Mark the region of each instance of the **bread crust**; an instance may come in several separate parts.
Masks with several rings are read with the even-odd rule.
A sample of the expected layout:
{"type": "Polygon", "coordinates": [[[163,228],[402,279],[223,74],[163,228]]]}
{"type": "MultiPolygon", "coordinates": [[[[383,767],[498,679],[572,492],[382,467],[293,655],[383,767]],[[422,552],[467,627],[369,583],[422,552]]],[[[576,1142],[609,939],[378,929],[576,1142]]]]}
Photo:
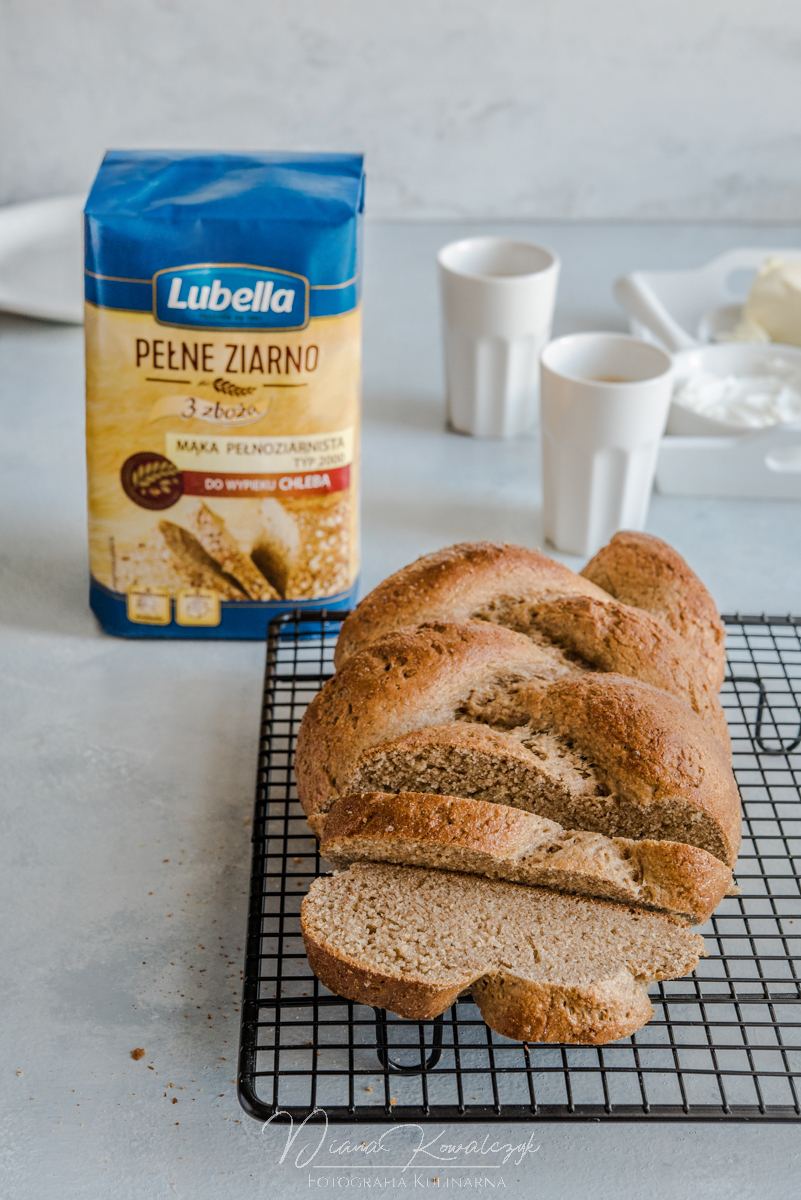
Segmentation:
{"type": "Polygon", "coordinates": [[[464,720],[493,720],[496,747],[506,746],[519,764],[528,763],[533,774],[538,770],[536,755],[520,745],[519,737],[496,727],[500,719],[508,730],[550,731],[590,760],[608,799],[594,802],[602,824],[571,817],[570,825],[616,835],[615,812],[623,802],[641,815],[645,825],[635,835],[699,844],[692,831],[693,822],[703,822],[698,835],[708,838],[710,823],[720,844],[701,843],[730,866],[736,857],[740,833],[739,797],[725,752],[696,715],[675,698],[647,684],[616,674],[573,671],[522,635],[481,622],[462,621],[397,631],[350,658],[314,699],[302,720],[295,759],[299,798],[313,826],[341,795],[366,788],[352,786],[362,754],[411,733],[464,720]],[[677,835],[670,825],[669,810],[685,814],[691,829],[677,835]],[[660,815],[655,827],[648,828],[651,813],[660,815]],[[492,699],[481,708],[485,694],[492,699]]]}
{"type": "Polygon", "coordinates": [[[652,535],[630,531],[623,531],[614,535],[609,544],[601,549],[581,572],[582,576],[625,604],[646,610],[662,621],[696,649],[705,668],[710,685],[715,691],[720,688],[725,672],[725,630],[712,598],[704,585],[682,557],[671,546],[652,535]]]}
{"type": "Polygon", "coordinates": [[[534,617],[534,626],[564,650],[578,657],[597,671],[622,674],[661,689],[683,701],[704,720],[707,727],[728,751],[730,744],[727,721],[717,694],[720,685],[711,686],[705,666],[699,671],[697,649],[649,613],[612,600],[600,601],[584,596],[572,596],[557,599],[538,610],[534,617]]]}
{"type": "MultiPolygon", "coordinates": [[[[327,815],[319,852],[331,862],[330,852],[341,857],[347,849],[347,842],[355,837],[382,840],[398,839],[419,840],[427,843],[474,849],[498,858],[512,857],[529,839],[532,822],[531,814],[507,806],[463,798],[422,793],[373,793],[352,793],[338,800],[327,815]]],[[[554,823],[533,817],[533,822],[548,827],[547,832],[565,832],[554,823]]]]}
{"type": "Polygon", "coordinates": [[[336,867],[362,860],[412,864],[466,872],[674,912],[697,924],[705,922],[731,887],[732,871],[712,855],[700,848],[670,841],[610,839],[598,834],[563,829],[556,823],[507,806],[473,799],[415,793],[377,793],[356,793],[340,799],[327,814],[319,853],[336,867]],[[446,860],[436,856],[446,848],[450,855],[446,860]]]}
{"type": "Polygon", "coordinates": [[[653,1010],[644,985],[635,981],[627,971],[621,970],[615,978],[584,988],[542,984],[518,978],[512,972],[500,972],[493,976],[485,976],[472,985],[471,992],[485,1022],[495,1031],[515,1040],[560,1044],[603,1045],[634,1033],[652,1018],[653,1010]]]}
{"type": "Polygon", "coordinates": [[[658,540],[644,535],[618,535],[586,568],[591,577],[576,574],[537,551],[518,546],[485,542],[460,544],[423,557],[387,579],[363,599],[342,625],[335,653],[337,669],[349,658],[392,630],[421,623],[468,619],[489,621],[554,643],[595,669],[631,675],[682,698],[701,715],[728,749],[728,728],[717,696],[725,666],[722,626],[710,596],[677,553],[658,540]],[[595,582],[596,576],[618,592],[605,590],[595,582]]]}
{"type": "Polygon", "coordinates": [[[535,601],[571,594],[582,594],[601,600],[609,598],[598,586],[538,551],[516,545],[485,541],[458,544],[422,557],[387,578],[363,599],[342,625],[333,659],[338,670],[348,657],[395,629],[420,624],[466,618],[503,595],[520,595],[535,601]]]}
{"type": "Polygon", "coordinates": [[[440,1015],[454,1004],[461,993],[469,989],[485,1023],[497,1033],[515,1040],[558,1044],[603,1045],[634,1033],[650,1020],[654,1013],[644,984],[639,984],[623,969],[615,978],[589,988],[567,987],[521,979],[506,971],[491,976],[465,977],[462,986],[437,987],[419,980],[408,980],[372,969],[347,956],[337,956],[304,930],[303,939],[309,965],[316,976],[331,992],[346,999],[384,1009],[410,1020],[428,1020],[440,1015]]]}
{"type": "Polygon", "coordinates": [[[368,968],[350,956],[334,953],[305,929],[303,933],[304,946],[310,967],[319,980],[336,995],[378,1008],[383,1008],[409,1019],[426,1020],[439,1015],[454,1003],[460,993],[470,987],[477,976],[465,974],[461,983],[438,987],[419,980],[407,981],[398,976],[368,968]]]}
{"type": "MultiPolygon", "coordinates": [[[[644,1025],[653,1013],[646,993],[649,982],[690,973],[704,952],[702,939],[686,930],[675,917],[644,913],[621,905],[563,896],[556,905],[554,919],[567,909],[575,923],[583,923],[591,913],[596,923],[608,920],[615,935],[617,926],[649,919],[651,933],[644,936],[666,942],[661,950],[653,941],[650,951],[625,950],[626,939],[636,935],[624,932],[620,946],[610,948],[608,959],[588,957],[586,969],[579,964],[572,982],[554,957],[553,979],[535,977],[551,967],[523,970],[523,963],[532,961],[531,949],[522,951],[519,966],[500,960],[488,929],[486,949],[477,953],[473,964],[439,966],[428,953],[424,972],[401,956],[398,968],[383,968],[369,961],[369,951],[357,953],[344,949],[349,937],[339,931],[343,923],[368,938],[370,917],[360,911],[359,874],[366,878],[370,896],[381,889],[388,872],[402,870],[411,890],[426,889],[425,896],[447,896],[451,888],[453,909],[467,912],[471,895],[490,906],[523,905],[524,911],[513,918],[520,938],[546,951],[551,934],[538,931],[530,916],[532,904],[552,913],[553,892],[482,880],[464,886],[468,877],[418,869],[357,866],[350,871],[315,880],[301,907],[301,926],[308,959],[315,974],[337,996],[389,1010],[409,1019],[430,1019],[445,1011],[463,990],[469,988],[485,1022],[498,1033],[519,1040],[599,1045],[628,1035],[644,1025]],[[354,893],[343,892],[350,875],[357,885],[354,893]],[[637,964],[625,962],[632,955],[637,964]]],[[[534,950],[533,962],[539,962],[539,950],[534,950]]],[[[393,921],[402,915],[389,913],[393,921]]]]}
{"type": "Polygon", "coordinates": [[[661,797],[692,795],[698,809],[708,814],[719,825],[725,849],[718,856],[733,866],[740,846],[741,818],[739,795],[727,753],[692,712],[669,696],[639,681],[611,673],[560,680],[550,687],[542,702],[541,720],[593,761],[604,783],[615,788],[618,796],[646,806],[661,797]]]}

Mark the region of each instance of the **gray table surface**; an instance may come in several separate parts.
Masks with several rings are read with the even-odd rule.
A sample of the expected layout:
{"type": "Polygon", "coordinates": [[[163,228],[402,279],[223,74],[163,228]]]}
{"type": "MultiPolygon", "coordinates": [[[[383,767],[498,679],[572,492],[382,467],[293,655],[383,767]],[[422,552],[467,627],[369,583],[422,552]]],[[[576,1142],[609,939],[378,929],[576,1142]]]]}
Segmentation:
{"type": "MultiPolygon", "coordinates": [[[[0,673],[2,968],[0,972],[0,1062],[3,1198],[112,1197],[128,1200],[177,1195],[199,1200],[343,1191],[365,1174],[338,1169],[324,1187],[310,1181],[285,1150],[286,1130],[262,1128],[239,1111],[234,1084],[252,800],[263,654],[259,643],[127,642],[102,635],[87,607],[81,330],[0,316],[0,673]],[[129,1053],[139,1045],[148,1053],[139,1063],[129,1053]]],[[[377,225],[367,229],[363,589],[419,554],[453,541],[486,537],[541,544],[538,444],[534,436],[503,443],[474,440],[444,431],[433,252],[444,242],[488,227],[377,225]]],[[[449,1127],[443,1141],[536,1136],[524,1165],[496,1172],[496,1192],[547,1199],[657,1197],[795,1197],[801,1136],[799,1126],[682,1125],[449,1127]]],[[[705,579],[723,611],[801,612],[801,508],[792,503],[654,497],[647,528],[675,545],[705,579]]],[[[502,227],[554,246],[564,261],[555,332],[625,327],[609,291],[615,276],[634,267],[695,266],[732,245],[800,243],[798,226],[542,224],[502,227]]],[[[472,1174],[424,1166],[401,1177],[378,1152],[376,1177],[396,1177],[379,1194],[401,1195],[433,1186],[432,1179],[472,1174]]],[[[380,1126],[331,1129],[325,1148],[377,1136],[380,1126]]],[[[396,1144],[398,1154],[416,1145],[419,1133],[408,1129],[396,1144]]]]}

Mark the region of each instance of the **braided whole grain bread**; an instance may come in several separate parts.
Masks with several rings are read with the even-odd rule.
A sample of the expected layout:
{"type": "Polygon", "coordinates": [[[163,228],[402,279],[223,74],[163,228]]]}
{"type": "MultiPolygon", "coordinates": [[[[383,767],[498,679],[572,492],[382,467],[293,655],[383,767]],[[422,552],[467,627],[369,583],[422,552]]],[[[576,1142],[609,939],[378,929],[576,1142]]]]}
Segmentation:
{"type": "Polygon", "coordinates": [[[439,1015],[468,988],[486,1023],[498,1033],[517,1040],[599,1045],[635,1032],[653,1015],[646,988],[654,981],[689,974],[705,952],[702,939],[676,917],[594,899],[463,874],[381,863],[358,863],[346,871],[314,880],[302,904],[301,925],[308,959],[314,973],[334,994],[420,1020],[439,1015]]]}
{"type": "Polygon", "coordinates": [[[740,838],[739,798],[726,751],[697,714],[665,691],[621,674],[589,671],[551,644],[539,644],[525,635],[489,622],[465,620],[391,632],[349,657],[313,700],[300,725],[295,763],[298,793],[312,830],[320,836],[329,810],[339,798],[356,791],[427,792],[505,803],[551,819],[567,828],[599,832],[607,836],[677,842],[704,849],[729,866],[735,862],[740,838]]]}
{"type": "Polygon", "coordinates": [[[645,992],[650,982],[691,972],[704,946],[682,923],[705,920],[728,889],[740,839],[739,797],[730,767],[728,734],[717,694],[723,675],[723,629],[707,591],[672,548],[646,535],[620,534],[578,575],[534,551],[485,543],[453,547],[422,559],[379,586],[345,622],[336,650],[337,673],[314,699],[301,723],[295,763],[299,798],[330,862],[350,869],[315,881],[302,907],[301,924],[310,965],[324,984],[340,995],[419,1019],[435,1016],[468,988],[489,1026],[515,1039],[601,1044],[639,1029],[653,1015],[645,992]]]}
{"type": "Polygon", "coordinates": [[[391,576],[365,597],[343,624],[335,654],[336,667],[392,630],[424,623],[465,619],[496,624],[525,634],[541,645],[560,649],[574,661],[596,671],[623,673],[671,693],[705,718],[710,729],[728,746],[726,721],[717,696],[725,670],[724,631],[710,595],[681,557],[665,543],[646,534],[620,533],[578,575],[538,551],[512,545],[483,542],[458,545],[427,555],[391,576]]]}

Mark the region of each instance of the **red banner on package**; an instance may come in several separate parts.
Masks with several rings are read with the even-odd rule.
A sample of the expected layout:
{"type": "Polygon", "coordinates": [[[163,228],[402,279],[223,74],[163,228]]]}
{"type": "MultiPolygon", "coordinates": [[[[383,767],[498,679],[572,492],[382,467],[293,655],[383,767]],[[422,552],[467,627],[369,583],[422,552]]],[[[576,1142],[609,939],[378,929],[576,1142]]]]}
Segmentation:
{"type": "Polygon", "coordinates": [[[319,472],[285,474],[244,474],[183,471],[184,495],[258,498],[266,496],[282,497],[319,496],[346,490],[350,484],[350,465],[319,472]]]}

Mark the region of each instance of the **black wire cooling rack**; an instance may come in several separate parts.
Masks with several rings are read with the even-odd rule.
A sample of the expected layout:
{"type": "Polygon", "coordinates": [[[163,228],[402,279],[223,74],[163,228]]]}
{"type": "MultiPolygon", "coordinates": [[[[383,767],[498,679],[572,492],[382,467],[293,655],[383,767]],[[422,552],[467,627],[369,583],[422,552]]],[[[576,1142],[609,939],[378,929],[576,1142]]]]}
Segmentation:
{"type": "Polygon", "coordinates": [[[298,612],[273,621],[269,629],[255,817],[239,1072],[239,1100],[250,1115],[264,1121],[280,1110],[300,1119],[323,1107],[330,1122],[545,1120],[800,1120],[801,1076],[801,617],[727,616],[729,673],[722,695],[732,734],[735,770],[743,802],[744,837],[736,875],[742,894],[726,898],[702,930],[709,954],[692,977],[653,985],[654,1018],[637,1034],[600,1048],[518,1043],[491,1032],[468,997],[436,1020],[417,1023],[333,996],[309,971],[300,932],[300,903],[311,881],[328,866],[321,860],[295,794],[292,770],[294,741],[304,709],[331,673],[333,646],[343,614],[298,612]]]}

